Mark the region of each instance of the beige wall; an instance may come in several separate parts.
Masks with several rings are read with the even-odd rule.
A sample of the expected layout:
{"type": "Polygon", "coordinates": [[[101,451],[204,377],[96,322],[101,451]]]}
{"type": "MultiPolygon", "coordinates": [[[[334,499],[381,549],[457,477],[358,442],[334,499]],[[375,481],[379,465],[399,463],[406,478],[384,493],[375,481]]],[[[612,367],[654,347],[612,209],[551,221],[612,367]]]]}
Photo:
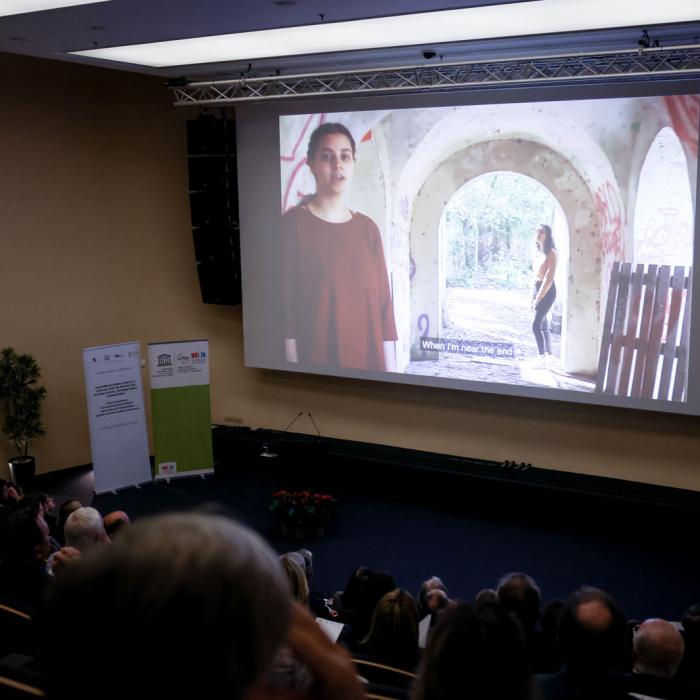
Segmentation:
{"type": "MultiPolygon", "coordinates": [[[[282,429],[300,410],[312,412],[324,435],[473,457],[529,461],[538,466],[604,475],[700,490],[700,442],[699,419],[512,398],[253,370],[243,367],[241,310],[200,304],[189,225],[183,113],[173,108],[161,80],[0,54],[3,88],[0,110],[0,281],[0,342],[34,354],[42,367],[48,392],[45,415],[48,435],[33,447],[42,472],[90,462],[90,453],[81,358],[82,347],[129,340],[147,341],[207,337],[211,340],[213,420],[235,419],[252,426],[282,429]]],[[[306,418],[294,428],[314,432],[306,418]]],[[[2,463],[11,449],[0,444],[2,463]]]]}

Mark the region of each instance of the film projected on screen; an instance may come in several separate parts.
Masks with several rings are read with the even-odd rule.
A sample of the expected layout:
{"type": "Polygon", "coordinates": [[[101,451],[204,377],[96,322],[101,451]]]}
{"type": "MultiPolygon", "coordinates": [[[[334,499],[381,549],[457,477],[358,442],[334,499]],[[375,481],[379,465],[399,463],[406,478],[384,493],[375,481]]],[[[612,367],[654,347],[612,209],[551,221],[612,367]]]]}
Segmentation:
{"type": "Polygon", "coordinates": [[[516,102],[386,108],[338,111],[267,112],[254,124],[252,108],[240,118],[242,128],[266,137],[241,151],[242,205],[246,363],[252,366],[511,394],[696,413],[692,374],[692,295],[700,97],[695,93],[516,102]]]}

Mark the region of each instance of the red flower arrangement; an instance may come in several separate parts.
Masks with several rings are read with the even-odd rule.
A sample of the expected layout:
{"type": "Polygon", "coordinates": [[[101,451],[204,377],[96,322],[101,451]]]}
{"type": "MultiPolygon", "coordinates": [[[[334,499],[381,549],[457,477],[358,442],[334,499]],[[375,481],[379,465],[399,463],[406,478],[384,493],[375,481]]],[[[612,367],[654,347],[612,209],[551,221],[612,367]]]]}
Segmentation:
{"type": "Polygon", "coordinates": [[[291,527],[297,529],[301,528],[311,530],[322,529],[335,513],[336,499],[331,495],[312,492],[308,490],[296,491],[280,490],[273,494],[270,510],[278,514],[284,531],[291,527]]]}

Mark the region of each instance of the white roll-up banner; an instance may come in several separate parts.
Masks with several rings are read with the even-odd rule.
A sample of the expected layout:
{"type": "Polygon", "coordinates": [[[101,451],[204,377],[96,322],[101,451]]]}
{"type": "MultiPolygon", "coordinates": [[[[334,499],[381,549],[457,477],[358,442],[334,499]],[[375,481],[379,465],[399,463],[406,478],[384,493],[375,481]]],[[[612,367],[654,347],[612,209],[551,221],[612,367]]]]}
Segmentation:
{"type": "Polygon", "coordinates": [[[83,354],[92,457],[96,493],[102,493],[152,480],[150,464],[140,360],[140,345],[137,341],[83,349],[83,354]]]}

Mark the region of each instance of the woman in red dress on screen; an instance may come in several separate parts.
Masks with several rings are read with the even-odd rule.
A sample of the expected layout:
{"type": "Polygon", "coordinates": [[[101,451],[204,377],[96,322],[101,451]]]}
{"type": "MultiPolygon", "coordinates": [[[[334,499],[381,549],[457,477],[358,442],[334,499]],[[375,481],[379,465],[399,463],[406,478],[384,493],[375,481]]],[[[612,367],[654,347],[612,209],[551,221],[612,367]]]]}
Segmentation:
{"type": "Polygon", "coordinates": [[[353,177],[356,148],[355,141],[347,128],[340,123],[325,123],[316,128],[310,137],[307,154],[307,163],[316,181],[316,191],[283,215],[285,334],[285,354],[287,362],[308,365],[391,371],[395,369],[393,341],[397,339],[392,301],[379,229],[372,219],[347,207],[345,200],[353,177]]]}

